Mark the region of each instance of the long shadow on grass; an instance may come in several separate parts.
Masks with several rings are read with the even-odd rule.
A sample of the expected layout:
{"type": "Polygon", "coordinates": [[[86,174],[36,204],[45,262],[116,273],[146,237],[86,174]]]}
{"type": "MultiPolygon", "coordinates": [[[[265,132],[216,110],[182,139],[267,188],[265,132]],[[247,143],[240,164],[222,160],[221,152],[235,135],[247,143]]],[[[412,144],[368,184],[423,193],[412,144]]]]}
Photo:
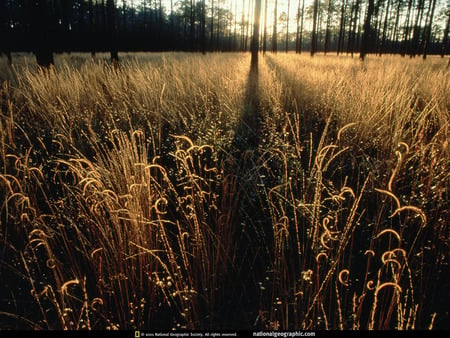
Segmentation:
{"type": "Polygon", "coordinates": [[[257,154],[258,147],[261,133],[261,108],[259,88],[259,82],[258,67],[253,65],[250,69],[247,80],[245,96],[244,95],[243,107],[239,123],[236,129],[233,143],[234,147],[237,151],[237,157],[251,152],[257,154]]]}
{"type": "Polygon", "coordinates": [[[263,118],[262,114],[263,108],[261,103],[258,67],[252,66],[249,71],[240,119],[236,128],[232,148],[232,164],[228,170],[228,176],[233,176],[237,184],[235,193],[236,207],[233,211],[233,222],[235,251],[234,268],[235,274],[230,282],[228,301],[219,312],[224,314],[223,320],[236,329],[252,329],[258,315],[260,296],[260,290],[257,282],[262,280],[266,272],[267,252],[268,248],[267,239],[271,232],[271,225],[266,206],[267,201],[263,198],[261,179],[261,144],[263,132],[263,118]]]}

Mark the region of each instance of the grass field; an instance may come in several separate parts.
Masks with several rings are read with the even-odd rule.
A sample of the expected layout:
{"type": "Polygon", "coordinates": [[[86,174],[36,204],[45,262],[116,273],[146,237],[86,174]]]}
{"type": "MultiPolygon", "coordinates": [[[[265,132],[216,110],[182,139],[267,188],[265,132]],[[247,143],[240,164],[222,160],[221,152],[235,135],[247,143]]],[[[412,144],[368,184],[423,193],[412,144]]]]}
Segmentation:
{"type": "Polygon", "coordinates": [[[449,328],[450,275],[449,262],[449,150],[450,74],[445,59],[430,56],[427,61],[390,56],[370,56],[363,62],[348,57],[269,54],[260,58],[259,69],[250,69],[250,54],[125,54],[119,67],[113,68],[99,56],[94,62],[86,55],[57,55],[55,69],[38,71],[31,56],[16,56],[13,68],[8,68],[6,59],[0,59],[0,287],[0,329],[281,329],[285,330],[360,329],[410,329],[449,328]]]}

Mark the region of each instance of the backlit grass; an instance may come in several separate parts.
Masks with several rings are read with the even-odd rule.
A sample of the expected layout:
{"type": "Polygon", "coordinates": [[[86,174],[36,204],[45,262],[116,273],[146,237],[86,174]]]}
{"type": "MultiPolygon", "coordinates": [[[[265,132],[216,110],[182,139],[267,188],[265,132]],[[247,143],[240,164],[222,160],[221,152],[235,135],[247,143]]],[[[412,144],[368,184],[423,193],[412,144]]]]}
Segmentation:
{"type": "Polygon", "coordinates": [[[246,54],[126,54],[118,68],[111,67],[101,56],[91,61],[87,55],[57,56],[55,69],[38,70],[30,56],[16,56],[14,68],[8,68],[6,59],[1,59],[0,124],[0,269],[1,277],[0,318],[1,328],[70,329],[181,329],[228,328],[261,329],[420,329],[448,327],[449,271],[448,191],[450,79],[444,60],[430,57],[426,62],[396,57],[368,57],[364,63],[347,57],[276,55],[261,57],[258,72],[250,71],[250,56],[246,54]]]}

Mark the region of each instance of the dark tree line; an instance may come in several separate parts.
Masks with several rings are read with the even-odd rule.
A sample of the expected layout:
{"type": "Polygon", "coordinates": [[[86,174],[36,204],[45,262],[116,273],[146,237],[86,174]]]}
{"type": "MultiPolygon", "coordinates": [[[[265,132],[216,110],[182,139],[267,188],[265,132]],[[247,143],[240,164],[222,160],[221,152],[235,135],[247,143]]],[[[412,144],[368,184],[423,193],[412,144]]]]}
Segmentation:
{"type": "Polygon", "coordinates": [[[300,52],[308,49],[313,56],[316,52],[358,54],[363,58],[369,53],[383,54],[396,53],[413,57],[419,55],[426,57],[429,53],[445,55],[449,53],[448,39],[450,18],[450,2],[443,0],[265,0],[258,6],[259,0],[139,0],[0,0],[0,50],[12,62],[11,52],[33,52],[39,64],[46,66],[53,63],[53,53],[79,51],[90,52],[94,58],[96,52],[107,51],[111,53],[111,60],[118,61],[120,51],[164,51],[171,50],[194,51],[249,51],[253,45],[254,24],[261,19],[262,24],[258,26],[258,44],[264,52],[269,49],[274,53],[280,50],[300,52]]]}
{"type": "Polygon", "coordinates": [[[248,20],[239,24],[246,29],[242,31],[245,36],[239,37],[237,31],[238,22],[232,13],[232,8],[221,0],[186,0],[182,1],[144,0],[138,1],[110,0],[0,0],[0,51],[10,56],[12,52],[26,51],[35,53],[38,63],[45,66],[53,63],[52,54],[56,52],[68,52],[79,51],[90,52],[95,57],[96,52],[106,51],[111,52],[111,60],[118,61],[118,51],[158,51],[177,50],[190,51],[223,50],[248,50],[247,42],[250,38],[248,30],[251,24],[248,20]]]}
{"type": "Polygon", "coordinates": [[[435,0],[342,0],[338,1],[328,0],[314,0],[309,12],[313,22],[310,44],[311,55],[319,51],[326,53],[333,49],[338,55],[344,53],[351,54],[358,53],[362,59],[369,53],[382,55],[388,53],[413,56],[422,55],[424,59],[429,53],[445,55],[449,53],[448,46],[448,41],[450,9],[450,2],[435,0]]]}

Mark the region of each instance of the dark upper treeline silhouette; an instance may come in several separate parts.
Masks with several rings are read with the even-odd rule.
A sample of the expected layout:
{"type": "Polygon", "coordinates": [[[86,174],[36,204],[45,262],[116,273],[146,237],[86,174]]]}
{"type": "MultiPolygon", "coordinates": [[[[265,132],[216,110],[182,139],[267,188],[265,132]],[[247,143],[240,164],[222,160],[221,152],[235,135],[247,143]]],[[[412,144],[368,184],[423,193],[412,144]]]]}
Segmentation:
{"type": "MultiPolygon", "coordinates": [[[[138,1],[124,0],[0,0],[0,52],[5,53],[11,62],[11,52],[27,51],[35,53],[38,63],[45,66],[53,63],[53,52],[85,51],[94,54],[101,51],[110,51],[112,61],[118,61],[118,51],[248,51],[251,46],[252,23],[255,19],[254,0],[231,1],[211,0],[142,0],[138,1]]],[[[263,0],[260,43],[263,51],[295,50],[298,54],[307,49],[313,55],[317,52],[332,52],[352,54],[359,53],[362,59],[368,53],[395,53],[411,56],[433,54],[446,55],[449,51],[448,40],[450,17],[450,3],[445,4],[440,0],[289,0],[283,2],[276,0],[263,0]]]]}

